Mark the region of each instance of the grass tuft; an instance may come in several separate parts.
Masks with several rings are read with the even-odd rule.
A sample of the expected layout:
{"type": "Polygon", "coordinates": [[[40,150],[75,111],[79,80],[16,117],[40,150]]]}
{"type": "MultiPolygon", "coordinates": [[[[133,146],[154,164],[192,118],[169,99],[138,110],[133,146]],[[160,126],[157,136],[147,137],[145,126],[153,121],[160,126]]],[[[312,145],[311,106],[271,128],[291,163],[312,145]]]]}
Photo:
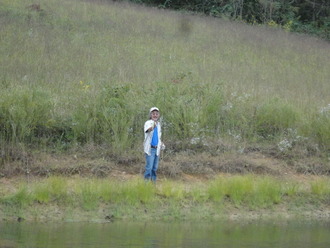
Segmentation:
{"type": "Polygon", "coordinates": [[[310,185],[312,194],[317,195],[315,196],[328,197],[330,196],[330,181],[326,178],[322,178],[317,180],[316,180],[312,182],[311,183],[310,185]]]}

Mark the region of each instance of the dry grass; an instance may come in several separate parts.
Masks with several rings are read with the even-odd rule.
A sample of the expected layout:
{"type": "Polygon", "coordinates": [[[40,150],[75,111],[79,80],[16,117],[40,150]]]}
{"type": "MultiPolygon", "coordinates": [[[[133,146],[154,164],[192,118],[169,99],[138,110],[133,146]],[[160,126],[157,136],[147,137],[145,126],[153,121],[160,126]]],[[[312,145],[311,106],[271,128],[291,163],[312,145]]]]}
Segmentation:
{"type": "MultiPolygon", "coordinates": [[[[80,81],[87,82],[96,94],[104,81],[148,85],[161,81],[169,81],[177,79],[181,74],[191,72],[194,82],[218,84],[225,84],[226,94],[250,94],[261,99],[273,95],[306,105],[323,106],[329,103],[329,83],[328,56],[329,44],[312,38],[293,35],[283,31],[250,26],[204,17],[190,16],[186,17],[177,13],[128,5],[97,1],[88,2],[78,1],[38,1],[45,14],[44,19],[40,19],[38,12],[25,8],[29,2],[21,0],[15,4],[5,3],[20,14],[19,18],[9,21],[3,18],[3,22],[8,22],[3,28],[2,51],[10,56],[2,56],[1,63],[3,67],[2,79],[14,85],[23,80],[24,84],[46,85],[53,90],[57,89],[58,104],[70,94],[78,90],[80,81]],[[23,21],[30,15],[30,24],[21,26],[20,32],[12,32],[16,22],[23,21]],[[189,30],[182,33],[182,22],[187,23],[189,30]]],[[[68,103],[65,99],[62,104],[68,103]]]]}

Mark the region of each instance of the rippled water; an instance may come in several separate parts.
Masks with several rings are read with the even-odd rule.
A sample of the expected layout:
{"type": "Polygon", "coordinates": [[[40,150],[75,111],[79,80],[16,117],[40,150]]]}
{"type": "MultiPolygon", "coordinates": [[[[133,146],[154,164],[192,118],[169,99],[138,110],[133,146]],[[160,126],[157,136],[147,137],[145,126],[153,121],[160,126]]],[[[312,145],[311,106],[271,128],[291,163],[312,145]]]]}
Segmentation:
{"type": "Polygon", "coordinates": [[[0,223],[0,248],[12,248],[16,247],[37,248],[70,248],[77,247],[81,248],[94,247],[143,247],[147,248],[166,247],[224,247],[228,248],[249,247],[269,248],[272,247],[291,248],[296,247],[303,248],[305,247],[330,248],[330,222],[324,222],[288,221],[275,223],[270,221],[266,222],[259,222],[255,221],[250,223],[228,222],[202,223],[198,222],[172,223],[142,223],[117,221],[110,223],[24,223],[0,223]]]}

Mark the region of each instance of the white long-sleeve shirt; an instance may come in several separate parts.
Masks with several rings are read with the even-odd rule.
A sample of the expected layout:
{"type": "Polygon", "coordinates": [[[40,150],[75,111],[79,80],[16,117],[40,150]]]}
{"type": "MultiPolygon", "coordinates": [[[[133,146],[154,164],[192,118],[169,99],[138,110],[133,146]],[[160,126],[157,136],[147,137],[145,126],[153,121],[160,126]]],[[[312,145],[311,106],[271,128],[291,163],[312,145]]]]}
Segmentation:
{"type": "MultiPolygon", "coordinates": [[[[149,120],[145,122],[144,127],[144,152],[150,156],[151,154],[151,141],[153,136],[154,130],[146,132],[151,127],[153,127],[155,122],[153,120],[149,120]]],[[[161,137],[161,127],[160,122],[156,122],[158,133],[158,138],[157,155],[158,156],[160,155],[160,151],[162,146],[161,137]]]]}

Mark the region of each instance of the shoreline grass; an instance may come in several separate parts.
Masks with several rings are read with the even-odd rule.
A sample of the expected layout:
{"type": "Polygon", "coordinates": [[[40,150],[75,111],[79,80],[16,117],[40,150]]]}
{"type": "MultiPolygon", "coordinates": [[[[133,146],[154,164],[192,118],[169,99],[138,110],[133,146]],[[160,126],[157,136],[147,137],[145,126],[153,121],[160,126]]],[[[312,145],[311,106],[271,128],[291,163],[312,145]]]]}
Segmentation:
{"type": "MultiPolygon", "coordinates": [[[[227,218],[234,212],[255,214],[274,211],[273,215],[293,215],[300,216],[298,212],[302,209],[301,215],[311,210],[326,209],[330,198],[330,182],[328,177],[313,179],[300,185],[296,182],[266,176],[247,175],[245,176],[221,176],[208,182],[192,183],[168,180],[163,180],[155,185],[140,178],[135,178],[130,181],[123,181],[103,179],[52,177],[38,180],[33,182],[17,184],[15,189],[10,192],[1,192],[0,199],[0,204],[5,211],[1,213],[4,220],[18,217],[29,220],[55,220],[59,217],[61,221],[66,221],[69,215],[77,221],[87,218],[97,218],[101,221],[119,219],[154,219],[170,220],[227,218]],[[44,208],[44,210],[31,216],[31,210],[44,208]],[[58,209],[56,214],[51,211],[54,207],[58,209]]],[[[249,219],[249,214],[245,217],[249,219]]]]}

